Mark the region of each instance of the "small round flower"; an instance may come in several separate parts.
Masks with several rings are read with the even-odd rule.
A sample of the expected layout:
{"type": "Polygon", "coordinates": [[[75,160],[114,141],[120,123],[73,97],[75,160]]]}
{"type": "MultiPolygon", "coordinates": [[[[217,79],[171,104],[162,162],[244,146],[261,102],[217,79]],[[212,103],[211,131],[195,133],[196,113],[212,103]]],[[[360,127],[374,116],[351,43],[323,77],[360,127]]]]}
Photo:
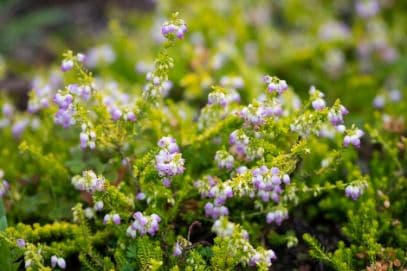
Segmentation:
{"type": "Polygon", "coordinates": [[[94,205],[94,207],[95,211],[99,211],[103,210],[104,206],[104,205],[103,201],[97,201],[94,205]]]}
{"type": "Polygon", "coordinates": [[[131,112],[127,112],[125,116],[125,119],[132,122],[136,121],[136,117],[134,113],[130,111],[131,112]]]}
{"type": "Polygon", "coordinates": [[[384,96],[382,95],[378,95],[374,98],[373,102],[373,106],[377,109],[382,109],[385,105],[386,101],[384,96]]]}
{"type": "Polygon", "coordinates": [[[112,217],[110,214],[106,214],[103,219],[103,224],[107,224],[111,221],[112,217]]]}
{"type": "Polygon", "coordinates": [[[402,95],[400,91],[397,89],[392,89],[389,94],[390,100],[393,102],[398,102],[402,99],[402,95]]]}
{"type": "Polygon", "coordinates": [[[276,92],[279,94],[281,94],[288,89],[288,86],[286,81],[285,80],[281,80],[276,77],[271,77],[267,75],[263,77],[263,81],[268,84],[267,87],[267,88],[270,93],[275,92],[276,92]]]}
{"type": "Polygon", "coordinates": [[[113,223],[117,225],[121,224],[121,219],[119,215],[120,214],[114,214],[112,217],[112,219],[113,223]]]}
{"type": "Polygon", "coordinates": [[[78,53],[76,56],[77,60],[82,63],[85,61],[86,57],[86,55],[82,53],[78,53]]]}
{"type": "Polygon", "coordinates": [[[173,255],[177,257],[181,255],[182,255],[182,248],[179,243],[180,242],[176,242],[174,246],[173,253],[173,255]]]}
{"type": "Polygon", "coordinates": [[[275,211],[267,213],[266,220],[268,224],[275,223],[278,225],[281,225],[282,221],[287,219],[288,217],[288,212],[285,210],[277,210],[275,211]]]}
{"type": "Polygon", "coordinates": [[[62,61],[61,68],[62,72],[66,72],[72,69],[74,65],[74,62],[71,60],[66,60],[66,59],[62,61]]]}
{"type": "Polygon", "coordinates": [[[363,194],[364,186],[362,185],[348,185],[345,189],[345,193],[346,197],[350,198],[354,200],[356,200],[363,194]]]}
{"type": "Polygon", "coordinates": [[[360,17],[365,18],[373,17],[375,15],[380,11],[380,5],[378,1],[376,0],[357,0],[355,8],[357,13],[360,17]]]}
{"type": "Polygon", "coordinates": [[[25,262],[25,268],[27,269],[31,266],[32,262],[32,260],[30,259],[26,261],[25,262]]]}
{"type": "Polygon", "coordinates": [[[215,161],[217,164],[219,168],[224,169],[230,170],[232,169],[234,164],[234,160],[233,156],[228,153],[227,151],[221,150],[219,151],[217,151],[215,155],[215,161]]]}
{"type": "Polygon", "coordinates": [[[312,102],[312,107],[315,109],[313,110],[319,111],[323,110],[326,106],[326,104],[324,100],[320,98],[317,99],[313,101],[312,102]]]}
{"type": "Polygon", "coordinates": [[[12,116],[14,112],[14,107],[10,104],[6,103],[3,105],[2,112],[5,117],[10,118],[12,116]]]}
{"type": "Polygon", "coordinates": [[[55,255],[54,254],[51,258],[51,265],[54,269],[56,266],[58,261],[58,257],[55,255]]]}
{"type": "Polygon", "coordinates": [[[170,38],[174,36],[178,38],[179,39],[183,39],[185,34],[187,31],[187,27],[184,21],[182,20],[180,20],[176,23],[177,24],[168,22],[164,23],[161,29],[161,31],[162,35],[166,38],[170,38]]]}
{"type": "Polygon", "coordinates": [[[65,269],[66,268],[66,264],[65,259],[64,259],[60,257],[61,258],[58,258],[57,262],[58,266],[62,269],[65,269]]]}
{"type": "Polygon", "coordinates": [[[17,246],[21,248],[24,248],[26,244],[25,240],[23,239],[17,239],[16,242],[17,246]]]}
{"type": "Polygon", "coordinates": [[[146,199],[146,195],[143,193],[141,192],[136,195],[136,199],[142,201],[140,200],[145,200],[146,199]]]}
{"type": "Polygon", "coordinates": [[[154,236],[158,230],[161,219],[158,215],[154,214],[150,216],[144,216],[141,212],[137,212],[132,216],[135,220],[127,230],[127,235],[133,238],[135,238],[138,232],[140,235],[151,234],[149,235],[154,236]]]}
{"type": "Polygon", "coordinates": [[[90,219],[94,218],[95,214],[95,212],[93,208],[88,207],[88,208],[85,209],[84,212],[86,218],[90,219]]]}
{"type": "Polygon", "coordinates": [[[351,131],[344,137],[343,143],[346,148],[350,144],[357,148],[361,147],[360,146],[360,139],[364,134],[364,132],[362,130],[358,129],[351,131]]]}
{"type": "Polygon", "coordinates": [[[285,184],[289,184],[291,180],[290,181],[290,176],[288,174],[284,174],[283,177],[283,181],[285,184]]]}
{"type": "Polygon", "coordinates": [[[120,119],[122,115],[122,111],[119,109],[115,107],[112,107],[110,111],[110,112],[112,119],[116,121],[120,119]]]}
{"type": "Polygon", "coordinates": [[[103,176],[97,176],[93,171],[89,170],[90,171],[84,171],[82,175],[83,176],[77,175],[72,178],[72,183],[76,189],[80,190],[81,191],[85,191],[89,193],[93,193],[97,191],[103,191],[105,183],[105,180],[103,176]]]}

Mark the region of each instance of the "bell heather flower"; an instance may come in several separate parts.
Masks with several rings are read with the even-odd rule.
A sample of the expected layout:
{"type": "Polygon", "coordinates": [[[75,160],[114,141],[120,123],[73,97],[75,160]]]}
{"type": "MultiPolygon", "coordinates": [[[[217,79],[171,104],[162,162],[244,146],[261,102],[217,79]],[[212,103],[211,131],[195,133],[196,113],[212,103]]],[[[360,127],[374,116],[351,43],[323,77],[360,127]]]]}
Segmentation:
{"type": "Polygon", "coordinates": [[[210,217],[214,219],[216,219],[223,216],[227,216],[229,215],[229,211],[227,207],[222,205],[217,206],[209,202],[204,206],[205,214],[205,216],[210,217]]]}
{"type": "Polygon", "coordinates": [[[160,152],[156,156],[156,168],[160,176],[165,178],[163,180],[166,185],[169,185],[170,179],[172,177],[183,173],[185,169],[184,166],[184,160],[181,153],[179,153],[179,148],[175,140],[171,137],[163,137],[158,141],[157,145],[161,148],[160,152]]]}
{"type": "Polygon", "coordinates": [[[89,126],[83,123],[81,127],[82,131],[80,134],[80,146],[83,150],[87,148],[88,147],[93,150],[96,146],[96,133],[92,130],[90,130],[89,126]]]}
{"type": "Polygon", "coordinates": [[[83,63],[85,61],[86,57],[86,55],[82,53],[77,53],[76,57],[79,62],[83,63]]]}
{"type": "Polygon", "coordinates": [[[366,185],[364,184],[349,184],[345,189],[345,193],[346,197],[353,199],[351,200],[356,200],[362,195],[366,185]]]}
{"type": "Polygon", "coordinates": [[[104,216],[103,223],[104,224],[108,224],[112,223],[116,225],[122,224],[121,223],[121,219],[119,214],[107,214],[104,216]]]}
{"type": "Polygon", "coordinates": [[[12,133],[13,137],[17,139],[20,138],[20,137],[25,130],[29,123],[29,120],[27,118],[23,118],[14,123],[14,125],[12,127],[12,133]]]}
{"type": "Polygon", "coordinates": [[[96,203],[95,201],[94,208],[95,211],[99,211],[103,210],[104,206],[104,205],[103,201],[97,201],[96,203]]]}
{"type": "Polygon", "coordinates": [[[24,248],[26,244],[25,240],[23,239],[17,239],[16,242],[17,246],[21,248],[24,248]]]}
{"type": "Polygon", "coordinates": [[[61,93],[57,93],[54,97],[54,102],[58,105],[60,109],[65,110],[66,110],[69,108],[73,101],[73,98],[71,94],[62,95],[61,93]]]}
{"type": "Polygon", "coordinates": [[[360,146],[360,139],[364,134],[364,132],[363,131],[359,129],[354,129],[356,130],[351,130],[347,132],[347,134],[344,138],[343,143],[345,147],[349,146],[349,143],[357,148],[361,147],[360,146]]]}
{"type": "Polygon", "coordinates": [[[249,262],[249,266],[256,266],[260,264],[260,263],[264,263],[266,266],[270,266],[272,260],[276,260],[277,258],[274,251],[272,250],[267,250],[263,252],[257,252],[250,258],[249,262]]]}
{"type": "Polygon", "coordinates": [[[219,150],[221,151],[217,151],[215,155],[215,161],[217,164],[219,168],[224,169],[230,170],[233,168],[234,160],[233,156],[228,153],[228,152],[224,150],[219,150]]]}
{"type": "Polygon", "coordinates": [[[313,101],[312,102],[312,106],[314,109],[315,110],[319,111],[324,109],[326,106],[326,104],[324,100],[320,98],[317,99],[313,101]]]}
{"type": "Polygon", "coordinates": [[[177,19],[176,21],[172,22],[165,22],[162,27],[161,30],[162,35],[166,38],[170,39],[175,36],[176,37],[179,39],[183,39],[185,34],[187,31],[187,27],[185,22],[181,19],[177,19]]]}
{"type": "Polygon", "coordinates": [[[62,72],[66,72],[72,69],[74,65],[74,62],[72,60],[68,59],[64,59],[62,62],[61,66],[61,70],[62,72]]]}
{"type": "Polygon", "coordinates": [[[136,121],[136,114],[135,116],[134,112],[130,111],[128,112],[126,112],[123,117],[125,121],[126,120],[127,122],[127,120],[132,122],[136,121]]]}
{"type": "Polygon", "coordinates": [[[70,93],[75,95],[81,98],[85,101],[89,100],[91,96],[92,88],[92,87],[88,85],[83,85],[71,84],[67,86],[67,88],[70,93]]]}
{"type": "Polygon", "coordinates": [[[60,125],[65,128],[67,128],[75,124],[76,122],[73,116],[74,116],[74,110],[72,105],[70,105],[66,110],[62,109],[59,109],[55,115],[54,118],[54,122],[59,125],[60,125]]]}
{"type": "Polygon", "coordinates": [[[326,103],[324,99],[323,100],[324,95],[323,93],[315,88],[315,86],[311,86],[309,93],[311,97],[312,103],[311,103],[314,110],[319,111],[323,110],[326,106],[326,103]]]}
{"type": "Polygon", "coordinates": [[[360,17],[365,18],[373,17],[375,15],[380,11],[380,6],[378,1],[376,0],[357,0],[355,8],[357,13],[360,17]]]}
{"type": "Polygon", "coordinates": [[[386,100],[385,102],[385,97],[382,95],[378,95],[374,98],[373,102],[373,106],[378,109],[382,109],[384,107],[386,100]]]}
{"type": "Polygon", "coordinates": [[[104,189],[105,181],[104,177],[102,176],[97,176],[93,171],[89,170],[83,172],[82,176],[78,175],[74,176],[72,179],[72,183],[76,189],[80,190],[81,191],[85,191],[89,193],[93,193],[97,191],[101,191],[104,189]]]}
{"type": "Polygon", "coordinates": [[[54,255],[51,258],[51,265],[54,269],[57,266],[62,269],[65,269],[66,268],[66,264],[65,259],[61,257],[56,257],[58,256],[54,255]]]}
{"type": "Polygon", "coordinates": [[[339,107],[337,108],[331,108],[331,109],[328,113],[328,118],[332,125],[337,126],[341,124],[343,124],[344,120],[343,121],[343,116],[348,114],[349,112],[343,105],[339,105],[339,107]]]}
{"type": "Polygon", "coordinates": [[[284,80],[280,80],[280,79],[276,77],[272,77],[268,75],[265,75],[263,78],[264,82],[268,84],[267,87],[268,91],[271,93],[276,92],[279,94],[281,94],[288,89],[288,86],[286,81],[284,80]]]}
{"type": "Polygon", "coordinates": [[[217,236],[223,237],[227,237],[232,236],[235,230],[235,225],[227,220],[226,218],[221,218],[217,220],[216,220],[213,225],[211,230],[217,234],[217,236]]]}
{"type": "Polygon", "coordinates": [[[140,212],[136,212],[133,216],[134,220],[132,224],[128,227],[126,232],[128,236],[134,238],[138,235],[136,234],[144,235],[148,233],[149,235],[154,236],[158,230],[161,219],[158,215],[154,214],[153,214],[149,216],[145,216],[140,212]]]}
{"type": "Polygon", "coordinates": [[[246,155],[249,143],[249,137],[241,130],[236,130],[230,134],[229,138],[229,142],[233,147],[236,153],[240,156],[244,156],[246,155]]]}
{"type": "Polygon", "coordinates": [[[140,192],[136,195],[136,199],[141,201],[146,199],[146,195],[144,193],[140,192]]]}
{"type": "Polygon", "coordinates": [[[268,213],[266,217],[266,220],[268,224],[275,223],[278,225],[281,225],[282,221],[287,219],[288,218],[288,214],[287,210],[283,209],[282,210],[278,210],[271,212],[268,213]]]}
{"type": "Polygon", "coordinates": [[[12,104],[6,103],[4,104],[3,105],[2,110],[2,114],[7,118],[11,118],[14,112],[14,106],[12,104]]]}
{"type": "Polygon", "coordinates": [[[392,102],[397,102],[401,101],[402,97],[402,93],[397,89],[392,89],[389,93],[389,97],[392,102]]]}
{"type": "Polygon", "coordinates": [[[173,252],[173,256],[179,257],[178,256],[182,255],[182,248],[178,241],[177,241],[174,246],[173,252]]]}

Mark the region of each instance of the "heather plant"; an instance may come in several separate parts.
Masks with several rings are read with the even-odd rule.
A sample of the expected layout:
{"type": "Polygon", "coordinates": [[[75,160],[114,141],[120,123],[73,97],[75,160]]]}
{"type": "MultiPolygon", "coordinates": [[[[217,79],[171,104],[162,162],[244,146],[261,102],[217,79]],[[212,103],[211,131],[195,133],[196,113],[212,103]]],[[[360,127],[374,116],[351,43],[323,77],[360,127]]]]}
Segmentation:
{"type": "MultiPolygon", "coordinates": [[[[309,43],[301,59],[288,52],[297,46],[292,39],[295,33],[275,33],[266,28],[266,16],[242,22],[238,19],[247,3],[243,1],[228,10],[234,19],[226,22],[222,16],[226,11],[211,4],[203,8],[200,3],[188,6],[191,18],[184,20],[176,13],[153,32],[154,43],[144,36],[141,45],[152,45],[154,50],[138,52],[133,59],[129,57],[135,46],[117,21],[111,22],[109,40],[84,53],[68,51],[63,55],[59,66],[33,79],[26,112],[20,112],[6,96],[1,98],[0,215],[0,264],[6,270],[209,270],[284,270],[285,254],[295,253],[294,258],[319,261],[327,268],[338,270],[403,270],[407,266],[405,217],[406,203],[402,195],[406,188],[406,104],[403,80],[387,82],[383,90],[374,95],[369,92],[365,110],[374,114],[363,115],[351,109],[365,97],[353,97],[353,84],[339,100],[332,97],[341,81],[359,83],[345,68],[344,52],[361,45],[350,33],[365,23],[382,21],[380,6],[374,1],[359,1],[355,6],[356,20],[352,30],[338,22],[322,23],[319,34],[328,44],[328,50],[316,41],[309,43]],[[304,68],[305,59],[321,54],[327,54],[323,73],[317,63],[309,72],[307,81],[293,75],[304,68]],[[267,50],[270,46],[268,38],[281,37],[288,43],[278,55],[267,50]],[[337,224],[336,239],[332,242],[324,241],[325,224],[337,224]],[[241,30],[234,33],[237,43],[228,43],[220,37],[230,28],[241,30]],[[254,40],[259,48],[257,57],[243,52],[254,40]],[[134,63],[134,58],[155,54],[154,61],[134,63]],[[212,32],[208,12],[220,27],[212,32]],[[129,75],[126,71],[129,66],[137,73],[129,75]],[[260,29],[264,34],[257,37],[254,32],[260,29]]],[[[366,37],[369,49],[347,67],[360,64],[362,72],[371,60],[385,66],[394,59],[390,40],[378,47],[373,36],[381,25],[366,37]]],[[[287,19],[287,29],[292,10],[289,4],[277,7],[287,19]]],[[[353,66],[352,71],[361,77],[383,76],[368,70],[363,76],[353,66]]],[[[249,10],[261,15],[255,4],[249,10]]],[[[394,68],[394,74],[403,74],[402,68],[394,68]]],[[[376,79],[370,86],[382,84],[382,79],[376,79]]],[[[329,8],[320,11],[329,14],[329,8]]]]}

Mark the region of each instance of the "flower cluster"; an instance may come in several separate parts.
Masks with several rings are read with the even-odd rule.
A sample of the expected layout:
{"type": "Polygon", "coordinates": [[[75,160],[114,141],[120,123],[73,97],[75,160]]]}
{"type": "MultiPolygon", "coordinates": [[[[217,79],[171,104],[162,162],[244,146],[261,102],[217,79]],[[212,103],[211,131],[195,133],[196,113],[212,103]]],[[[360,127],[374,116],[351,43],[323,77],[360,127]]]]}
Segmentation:
{"type": "MultiPolygon", "coordinates": [[[[54,103],[58,106],[58,110],[54,117],[55,123],[64,127],[64,128],[68,128],[76,123],[74,116],[76,112],[75,111],[74,103],[76,97],[80,98],[85,101],[87,101],[91,98],[92,90],[91,84],[87,83],[85,84],[70,84],[66,86],[66,90],[62,91],[60,90],[55,94],[53,99],[54,103]]],[[[73,56],[71,51],[69,51],[66,56],[62,63],[62,67],[61,67],[63,71],[68,71],[77,63],[81,63],[85,60],[85,55],[79,53],[75,56],[73,56]]]]}
{"type": "Polygon", "coordinates": [[[347,115],[349,112],[343,105],[339,105],[337,108],[333,107],[332,107],[328,113],[328,118],[332,125],[336,126],[340,125],[344,123],[343,116],[347,115]]]}
{"type": "Polygon", "coordinates": [[[224,107],[234,102],[239,102],[240,100],[240,96],[236,90],[232,88],[230,89],[216,87],[208,96],[208,105],[218,105],[224,107]]]}
{"type": "Polygon", "coordinates": [[[258,168],[254,168],[252,171],[252,183],[254,187],[258,191],[258,195],[264,202],[268,202],[271,199],[276,202],[279,202],[280,198],[280,194],[281,194],[283,190],[282,186],[283,182],[286,185],[290,183],[290,178],[288,174],[281,173],[279,168],[275,167],[269,168],[264,165],[258,168]]]}
{"type": "Polygon", "coordinates": [[[249,137],[247,136],[243,130],[239,129],[232,132],[229,137],[229,143],[231,146],[231,152],[236,155],[239,159],[244,159],[253,160],[260,156],[264,153],[264,149],[262,147],[254,148],[249,145],[250,141],[249,137]]]}
{"type": "Polygon", "coordinates": [[[242,109],[238,114],[244,120],[246,124],[249,124],[255,126],[259,126],[264,124],[267,118],[273,116],[277,117],[282,115],[283,111],[280,103],[275,99],[270,102],[265,102],[258,104],[250,104],[242,109]]]}
{"type": "Polygon", "coordinates": [[[93,193],[97,191],[103,191],[105,183],[106,182],[104,177],[102,176],[98,176],[92,171],[90,170],[82,172],[82,176],[78,175],[77,175],[72,178],[72,183],[76,189],[80,190],[81,191],[85,191],[89,193],[93,193]]]}
{"type": "Polygon", "coordinates": [[[58,256],[54,255],[51,258],[51,265],[54,269],[57,266],[62,269],[65,269],[66,268],[66,264],[65,259],[61,257],[56,257],[58,256]]]}
{"type": "Polygon", "coordinates": [[[311,103],[314,110],[319,111],[323,110],[326,107],[326,103],[324,99],[323,100],[324,94],[315,88],[315,86],[311,86],[311,87],[309,92],[312,100],[312,103],[311,103]]]}
{"type": "Polygon", "coordinates": [[[75,63],[75,60],[81,63],[83,63],[86,58],[86,56],[85,55],[81,53],[76,53],[78,54],[74,57],[70,58],[66,58],[62,60],[61,66],[61,70],[62,72],[66,72],[70,70],[74,67],[75,63]]]}
{"type": "Polygon", "coordinates": [[[216,177],[210,176],[204,176],[203,180],[199,180],[195,181],[194,185],[200,192],[202,198],[214,198],[214,203],[209,202],[205,204],[204,208],[206,216],[211,218],[216,219],[223,216],[228,216],[229,212],[228,208],[224,205],[227,199],[233,197],[233,191],[229,185],[223,185],[220,180],[216,177]]]}
{"type": "Polygon", "coordinates": [[[54,102],[58,105],[59,109],[55,115],[54,119],[56,124],[63,126],[64,128],[68,128],[76,123],[74,116],[75,111],[72,102],[73,104],[73,98],[71,94],[62,95],[58,92],[54,97],[54,102]]]}
{"type": "Polygon", "coordinates": [[[156,168],[160,176],[160,177],[164,177],[163,182],[165,186],[170,186],[171,178],[176,175],[182,174],[184,171],[184,160],[181,153],[179,152],[179,148],[174,138],[168,136],[160,139],[157,144],[161,149],[156,156],[156,168]]]}
{"type": "Polygon", "coordinates": [[[267,213],[266,218],[266,220],[268,224],[275,223],[278,225],[281,225],[282,221],[287,219],[288,217],[288,213],[286,209],[279,209],[272,212],[267,213]]]}
{"type": "Polygon", "coordinates": [[[367,183],[362,181],[363,182],[354,182],[345,187],[345,193],[346,197],[353,199],[351,200],[356,200],[362,195],[364,191],[367,186],[367,183]]]}
{"type": "Polygon", "coordinates": [[[265,266],[270,266],[272,261],[272,260],[276,260],[277,258],[274,251],[270,249],[271,250],[267,250],[259,252],[258,251],[251,257],[249,262],[249,266],[257,266],[261,263],[267,265],[265,266]]]}
{"type": "Polygon", "coordinates": [[[231,222],[230,222],[225,219],[219,219],[215,221],[212,227],[212,231],[216,233],[218,235],[216,236],[224,237],[228,237],[232,236],[235,230],[235,225],[231,222]]]}
{"type": "Polygon", "coordinates": [[[136,234],[144,235],[148,233],[149,235],[154,236],[158,230],[161,219],[158,215],[154,214],[153,214],[149,216],[145,216],[140,212],[136,212],[133,216],[134,220],[132,224],[128,227],[126,232],[128,236],[134,238],[138,235],[136,234]]]}
{"type": "Polygon", "coordinates": [[[183,39],[185,34],[187,31],[187,26],[183,19],[177,19],[177,20],[170,22],[165,22],[161,28],[161,32],[163,36],[169,39],[171,39],[175,36],[179,39],[183,39]]]}
{"type": "Polygon", "coordinates": [[[380,10],[380,5],[378,1],[376,0],[358,0],[356,3],[355,8],[358,15],[363,18],[367,18],[372,17],[377,14],[380,10]]]}
{"type": "Polygon", "coordinates": [[[349,144],[350,144],[357,148],[361,147],[360,146],[360,139],[364,134],[364,132],[362,130],[358,129],[355,129],[351,130],[347,130],[347,134],[344,138],[343,143],[346,148],[349,144]]]}
{"type": "Polygon", "coordinates": [[[215,157],[215,161],[218,167],[222,169],[232,170],[234,163],[234,157],[224,150],[220,150],[216,152],[215,157]]]}
{"type": "Polygon", "coordinates": [[[85,101],[87,101],[90,99],[92,90],[91,86],[87,85],[85,85],[71,84],[67,86],[67,88],[70,93],[75,95],[81,98],[85,101]]]}
{"type": "Polygon", "coordinates": [[[86,149],[88,147],[93,150],[96,146],[96,133],[92,130],[91,130],[89,126],[83,123],[81,127],[82,131],[80,134],[80,146],[82,149],[86,149]]]}
{"type": "Polygon", "coordinates": [[[37,76],[32,80],[31,85],[32,90],[29,94],[29,98],[27,108],[28,113],[35,113],[44,108],[48,108],[53,97],[55,93],[55,90],[60,88],[62,83],[62,78],[60,72],[52,71],[49,77],[45,78],[37,76]]]}
{"type": "Polygon", "coordinates": [[[373,106],[378,109],[382,109],[388,101],[395,103],[398,102],[402,99],[402,95],[400,91],[397,89],[393,89],[386,93],[381,93],[376,96],[373,101],[373,106]]]}
{"type": "Polygon", "coordinates": [[[115,213],[116,214],[106,214],[104,217],[103,222],[104,224],[108,224],[112,223],[116,225],[122,224],[121,223],[121,219],[119,214],[115,213]]]}
{"type": "Polygon", "coordinates": [[[267,88],[270,93],[276,92],[279,94],[281,94],[288,89],[288,86],[286,81],[284,80],[280,80],[279,78],[272,76],[267,75],[262,78],[267,85],[268,83],[267,88]]]}
{"type": "MultiPolygon", "coordinates": [[[[146,80],[149,82],[145,85],[144,89],[145,93],[147,93],[151,94],[151,96],[155,97],[159,95],[163,97],[167,96],[172,87],[173,83],[169,80],[168,80],[167,76],[155,70],[146,74],[146,80]]],[[[173,67],[173,63],[170,62],[164,66],[168,68],[173,67]]]]}

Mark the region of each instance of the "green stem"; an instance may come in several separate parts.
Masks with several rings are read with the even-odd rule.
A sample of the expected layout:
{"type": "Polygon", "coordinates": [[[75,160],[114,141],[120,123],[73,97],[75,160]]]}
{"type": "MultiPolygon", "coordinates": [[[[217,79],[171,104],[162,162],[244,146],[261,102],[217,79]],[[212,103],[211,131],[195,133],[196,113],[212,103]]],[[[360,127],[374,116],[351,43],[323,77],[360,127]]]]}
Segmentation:
{"type": "Polygon", "coordinates": [[[5,230],[7,227],[7,221],[5,209],[3,204],[3,200],[1,198],[0,201],[0,231],[5,230]]]}

